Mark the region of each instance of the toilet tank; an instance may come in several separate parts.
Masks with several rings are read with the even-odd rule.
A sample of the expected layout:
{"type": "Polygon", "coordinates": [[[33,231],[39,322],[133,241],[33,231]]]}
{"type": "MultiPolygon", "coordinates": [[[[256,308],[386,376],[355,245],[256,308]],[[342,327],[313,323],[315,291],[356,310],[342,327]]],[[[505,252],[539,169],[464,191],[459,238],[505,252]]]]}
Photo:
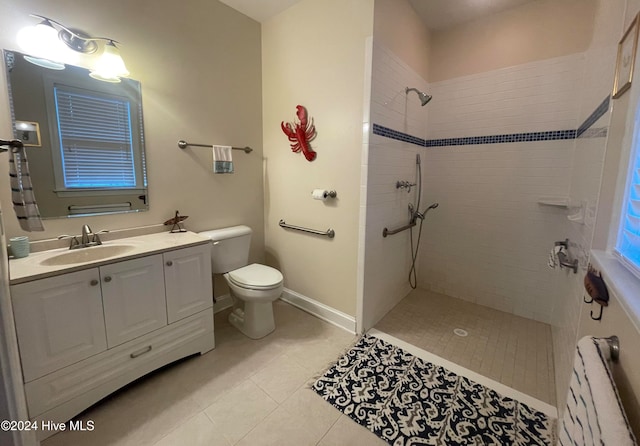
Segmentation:
{"type": "Polygon", "coordinates": [[[247,226],[241,225],[232,227],[218,229],[199,232],[199,234],[210,239],[212,242],[211,257],[212,255],[212,273],[216,274],[225,273],[247,265],[248,261],[252,230],[247,226]]]}

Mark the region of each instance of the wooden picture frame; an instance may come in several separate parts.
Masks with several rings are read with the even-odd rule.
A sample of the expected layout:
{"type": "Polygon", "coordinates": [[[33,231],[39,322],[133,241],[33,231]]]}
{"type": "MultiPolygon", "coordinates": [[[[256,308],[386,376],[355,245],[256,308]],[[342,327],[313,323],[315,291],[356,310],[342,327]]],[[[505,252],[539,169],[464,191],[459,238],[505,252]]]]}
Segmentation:
{"type": "Polygon", "coordinates": [[[639,28],[639,15],[636,15],[620,41],[618,45],[618,49],[614,85],[612,95],[612,99],[617,99],[627,91],[630,87],[632,82],[638,42],[639,28]]]}

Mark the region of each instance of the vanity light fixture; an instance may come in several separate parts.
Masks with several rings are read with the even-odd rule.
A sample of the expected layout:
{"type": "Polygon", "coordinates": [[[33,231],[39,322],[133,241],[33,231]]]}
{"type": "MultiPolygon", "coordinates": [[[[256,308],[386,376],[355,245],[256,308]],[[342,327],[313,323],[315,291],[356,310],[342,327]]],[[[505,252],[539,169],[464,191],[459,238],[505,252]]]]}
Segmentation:
{"type": "Polygon", "coordinates": [[[103,51],[91,64],[91,77],[108,82],[120,82],[120,77],[126,77],[130,74],[116,46],[117,41],[107,37],[93,37],[80,30],[69,28],[56,21],[40,15],[32,14],[29,16],[42,20],[38,25],[22,29],[17,36],[18,44],[31,56],[25,56],[26,60],[37,65],[54,69],[64,69],[64,62],[73,61],[74,57],[80,54],[90,56],[96,54],[101,46],[103,51]],[[98,44],[104,42],[102,46],[98,44]]]}
{"type": "Polygon", "coordinates": [[[120,77],[128,77],[130,73],[127,69],[121,56],[113,40],[109,40],[104,47],[103,53],[99,60],[96,62],[95,67],[90,73],[90,77],[100,80],[110,82],[120,82],[120,77]]]}

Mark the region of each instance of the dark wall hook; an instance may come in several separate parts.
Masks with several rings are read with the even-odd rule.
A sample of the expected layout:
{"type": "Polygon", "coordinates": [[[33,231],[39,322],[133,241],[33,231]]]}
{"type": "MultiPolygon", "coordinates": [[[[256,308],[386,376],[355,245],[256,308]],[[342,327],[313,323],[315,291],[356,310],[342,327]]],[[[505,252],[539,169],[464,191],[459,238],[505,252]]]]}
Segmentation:
{"type": "Polygon", "coordinates": [[[594,317],[593,310],[591,310],[590,315],[593,320],[598,321],[602,319],[603,310],[603,306],[600,305],[600,312],[598,316],[596,317],[594,317]]]}

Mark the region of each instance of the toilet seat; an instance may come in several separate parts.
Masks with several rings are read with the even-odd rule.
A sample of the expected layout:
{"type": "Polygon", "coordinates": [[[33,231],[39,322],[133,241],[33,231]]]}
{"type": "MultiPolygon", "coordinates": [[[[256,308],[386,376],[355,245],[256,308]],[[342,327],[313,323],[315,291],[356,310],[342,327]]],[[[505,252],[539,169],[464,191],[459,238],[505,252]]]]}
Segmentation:
{"type": "Polygon", "coordinates": [[[257,290],[268,290],[276,288],[282,284],[283,278],[281,272],[274,268],[265,265],[254,263],[229,272],[227,276],[232,283],[237,286],[243,288],[257,290]]]}

